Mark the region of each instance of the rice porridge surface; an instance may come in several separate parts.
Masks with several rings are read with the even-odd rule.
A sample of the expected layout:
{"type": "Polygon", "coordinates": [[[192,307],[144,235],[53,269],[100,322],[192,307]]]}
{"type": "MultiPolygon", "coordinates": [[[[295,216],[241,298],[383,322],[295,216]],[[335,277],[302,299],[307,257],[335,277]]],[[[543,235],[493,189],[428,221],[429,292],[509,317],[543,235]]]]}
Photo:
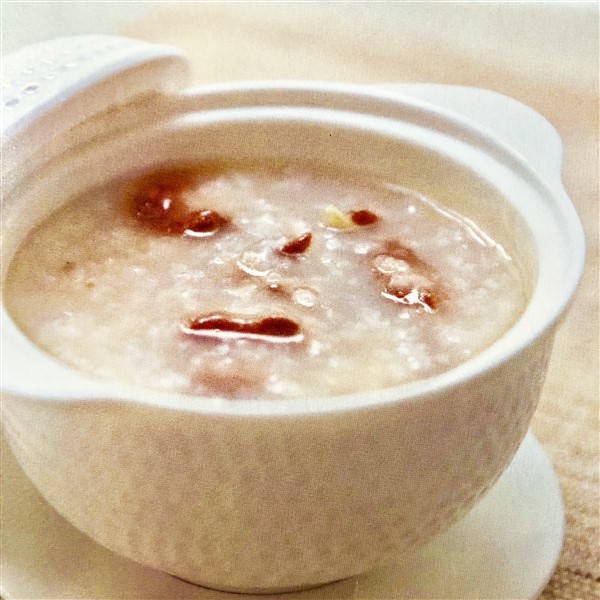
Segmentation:
{"type": "Polygon", "coordinates": [[[147,173],[134,182],[119,182],[70,201],[29,234],[12,262],[4,291],[8,310],[26,335],[57,359],[91,375],[158,390],[233,398],[284,398],[334,395],[383,388],[427,377],[452,368],[491,344],[515,322],[527,301],[523,274],[505,250],[473,223],[410,190],[386,183],[308,168],[206,165],[147,173]]]}

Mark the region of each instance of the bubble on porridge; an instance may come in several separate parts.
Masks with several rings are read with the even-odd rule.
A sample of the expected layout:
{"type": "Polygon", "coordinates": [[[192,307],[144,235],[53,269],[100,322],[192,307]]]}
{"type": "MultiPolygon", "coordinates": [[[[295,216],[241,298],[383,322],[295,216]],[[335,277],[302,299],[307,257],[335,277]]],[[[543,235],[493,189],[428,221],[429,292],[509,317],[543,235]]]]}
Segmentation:
{"type": "Polygon", "coordinates": [[[210,164],[158,170],[127,182],[114,182],[83,197],[72,199],[29,234],[11,263],[5,290],[6,307],[23,331],[45,351],[87,374],[136,386],[194,395],[230,398],[274,398],[321,397],[380,389],[429,377],[454,367],[489,346],[517,320],[527,300],[526,280],[504,248],[474,223],[415,191],[367,177],[304,167],[210,164]]]}
{"type": "Polygon", "coordinates": [[[292,291],[292,298],[296,303],[305,307],[310,307],[315,306],[318,299],[318,293],[316,290],[306,287],[298,287],[292,291]]]}
{"type": "Polygon", "coordinates": [[[371,244],[368,242],[361,242],[354,245],[354,251],[355,253],[360,255],[364,255],[368,254],[371,249],[371,244]]]}

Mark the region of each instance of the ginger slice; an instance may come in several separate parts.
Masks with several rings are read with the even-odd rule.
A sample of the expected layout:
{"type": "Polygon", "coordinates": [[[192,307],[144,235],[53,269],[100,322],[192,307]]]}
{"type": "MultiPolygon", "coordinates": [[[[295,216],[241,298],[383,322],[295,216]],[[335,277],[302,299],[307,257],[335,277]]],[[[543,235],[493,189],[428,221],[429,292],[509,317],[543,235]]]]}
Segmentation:
{"type": "Polygon", "coordinates": [[[350,215],[342,212],[336,207],[332,205],[328,205],[325,209],[321,217],[321,223],[327,228],[345,231],[350,231],[355,229],[359,226],[354,223],[350,215]]]}

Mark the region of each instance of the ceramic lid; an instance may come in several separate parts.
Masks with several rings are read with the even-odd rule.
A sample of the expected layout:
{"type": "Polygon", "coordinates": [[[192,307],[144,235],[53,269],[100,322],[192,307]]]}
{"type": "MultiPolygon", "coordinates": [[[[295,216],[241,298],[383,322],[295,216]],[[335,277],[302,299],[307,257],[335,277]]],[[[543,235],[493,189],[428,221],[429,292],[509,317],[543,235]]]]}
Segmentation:
{"type": "Polygon", "coordinates": [[[158,45],[121,37],[97,35],[84,35],[52,39],[22,48],[3,58],[2,87],[2,123],[3,177],[40,148],[45,146],[55,138],[87,119],[112,107],[124,105],[142,97],[157,96],[180,89],[187,83],[189,76],[189,63],[180,49],[164,45],[158,45]]]}

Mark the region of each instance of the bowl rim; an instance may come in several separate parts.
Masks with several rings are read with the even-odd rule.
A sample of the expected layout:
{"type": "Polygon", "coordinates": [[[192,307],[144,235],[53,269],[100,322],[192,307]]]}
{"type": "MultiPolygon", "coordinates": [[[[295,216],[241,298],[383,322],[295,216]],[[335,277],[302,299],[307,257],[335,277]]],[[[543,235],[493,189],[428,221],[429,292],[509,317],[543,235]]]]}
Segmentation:
{"type": "MultiPolygon", "coordinates": [[[[551,199],[563,222],[561,227],[570,243],[564,249],[570,251],[570,277],[543,318],[533,327],[529,326],[527,335],[514,335],[525,327],[521,318],[495,342],[474,356],[449,370],[427,378],[383,389],[322,397],[275,399],[228,399],[159,391],[120,384],[93,378],[64,365],[54,358],[49,358],[74,374],[80,382],[71,389],[42,396],[22,389],[7,389],[2,382],[3,391],[22,397],[32,397],[41,400],[84,403],[99,402],[125,402],[186,411],[212,416],[264,417],[303,416],[352,411],[399,402],[416,401],[424,397],[437,396],[472,380],[498,367],[523,351],[554,326],[569,304],[581,278],[585,257],[585,243],[581,223],[573,206],[560,184],[560,173],[556,182],[545,181],[526,159],[493,132],[475,122],[444,107],[391,90],[352,84],[291,80],[287,81],[254,81],[198,86],[184,90],[178,98],[184,105],[206,100],[220,102],[226,97],[244,99],[256,104],[255,98],[284,95],[299,101],[299,96],[319,95],[376,104],[384,108],[404,109],[436,123],[454,134],[458,133],[481,150],[485,150],[506,163],[551,199]],[[498,342],[508,336],[515,338],[510,348],[500,351],[498,342]],[[81,382],[89,384],[89,390],[82,390],[81,382]]],[[[2,328],[17,329],[1,302],[2,328]]],[[[22,334],[27,343],[46,356],[44,352],[22,334]]]]}

